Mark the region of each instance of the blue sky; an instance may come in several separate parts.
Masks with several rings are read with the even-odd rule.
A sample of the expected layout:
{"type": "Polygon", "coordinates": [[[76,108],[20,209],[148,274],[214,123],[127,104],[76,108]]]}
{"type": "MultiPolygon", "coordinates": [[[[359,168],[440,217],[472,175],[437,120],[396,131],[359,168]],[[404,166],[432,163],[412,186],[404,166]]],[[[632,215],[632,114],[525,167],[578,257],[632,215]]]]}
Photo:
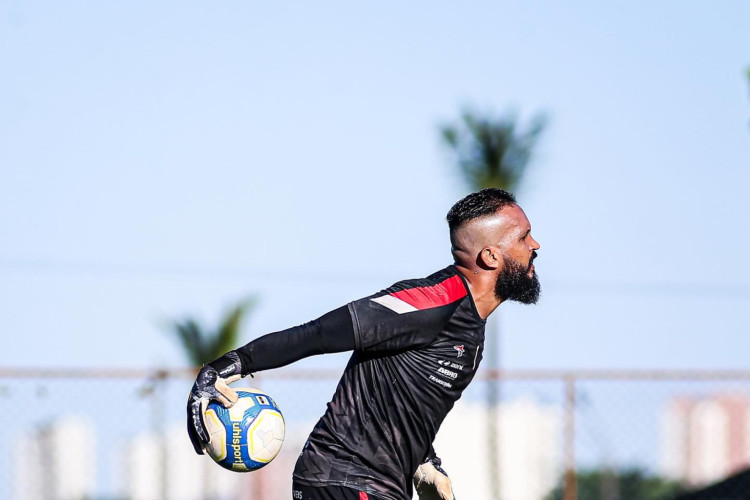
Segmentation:
{"type": "MultiPolygon", "coordinates": [[[[515,108],[524,119],[543,110],[552,118],[531,171],[518,195],[541,245],[537,267],[545,292],[539,306],[501,306],[503,365],[516,368],[746,368],[750,273],[747,263],[750,166],[750,98],[744,74],[750,62],[750,5],[741,1],[716,3],[488,2],[380,2],[376,5],[233,2],[27,2],[0,0],[0,316],[3,338],[0,366],[183,366],[181,354],[159,323],[190,314],[214,323],[226,306],[253,293],[261,299],[243,340],[306,321],[403,278],[423,276],[451,263],[444,214],[467,190],[440,144],[437,127],[456,117],[464,104],[501,113],[515,108]]],[[[340,366],[342,355],[305,361],[300,366],[340,366]]]]}

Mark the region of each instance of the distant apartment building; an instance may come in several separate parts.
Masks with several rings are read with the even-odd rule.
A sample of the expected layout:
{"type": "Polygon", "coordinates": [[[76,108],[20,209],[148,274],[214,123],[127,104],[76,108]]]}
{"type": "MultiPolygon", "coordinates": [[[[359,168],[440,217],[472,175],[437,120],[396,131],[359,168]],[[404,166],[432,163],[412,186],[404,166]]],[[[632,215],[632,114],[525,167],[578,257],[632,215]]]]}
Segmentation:
{"type": "Polygon", "coordinates": [[[135,437],[124,450],[124,466],[125,474],[123,492],[129,500],[199,500],[207,498],[215,500],[248,500],[256,498],[267,500],[287,500],[291,497],[292,483],[292,470],[306,438],[315,422],[299,423],[288,423],[285,441],[281,451],[272,463],[257,471],[250,473],[239,473],[226,470],[217,465],[206,455],[200,456],[195,453],[185,431],[184,424],[175,422],[159,439],[155,433],[144,433],[135,437]]]}
{"type": "Polygon", "coordinates": [[[706,484],[721,479],[750,466],[750,398],[744,394],[725,394],[702,397],[676,397],[669,401],[661,415],[661,467],[663,475],[694,485],[706,484]]]}
{"type": "Polygon", "coordinates": [[[13,488],[13,498],[19,500],[76,500],[93,497],[95,485],[95,437],[90,423],[83,418],[68,416],[27,432],[17,437],[12,445],[14,459],[13,488]]]}
{"type": "MultiPolygon", "coordinates": [[[[207,498],[214,500],[247,500],[258,498],[269,500],[288,500],[291,494],[292,470],[306,439],[314,425],[313,421],[288,421],[286,438],[280,454],[271,464],[256,472],[245,474],[223,470],[208,457],[195,454],[185,432],[183,422],[175,422],[159,434],[146,432],[111,442],[99,450],[105,456],[98,456],[93,424],[79,417],[64,417],[19,436],[13,443],[12,500],[78,500],[82,498],[96,498],[104,487],[113,497],[134,500],[197,500],[207,498]],[[107,463],[106,470],[96,471],[96,463],[107,463]]],[[[479,402],[459,402],[442,425],[435,446],[455,484],[458,498],[491,498],[491,473],[498,473],[502,500],[541,500],[554,487],[560,472],[560,417],[558,408],[543,406],[528,397],[501,404],[496,424],[500,445],[491,462],[488,458],[489,451],[487,406],[479,402]]]]}
{"type": "Polygon", "coordinates": [[[126,472],[124,490],[127,497],[132,500],[198,500],[209,498],[218,500],[227,499],[237,499],[245,484],[249,479],[248,475],[227,471],[216,464],[207,456],[200,456],[195,453],[184,429],[184,425],[174,424],[162,436],[152,433],[146,433],[136,436],[125,449],[124,468],[126,472]]]}

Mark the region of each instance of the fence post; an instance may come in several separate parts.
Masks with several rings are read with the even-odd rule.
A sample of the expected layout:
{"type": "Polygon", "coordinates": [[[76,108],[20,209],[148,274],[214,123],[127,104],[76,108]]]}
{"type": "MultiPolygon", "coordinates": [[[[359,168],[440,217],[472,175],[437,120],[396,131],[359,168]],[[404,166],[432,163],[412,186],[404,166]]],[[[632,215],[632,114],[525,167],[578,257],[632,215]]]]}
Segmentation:
{"type": "Polygon", "coordinates": [[[490,485],[490,499],[495,500],[502,500],[502,483],[501,476],[502,472],[501,435],[502,429],[500,408],[502,376],[500,358],[500,342],[502,331],[499,316],[492,320],[496,334],[485,343],[488,348],[485,352],[489,366],[487,392],[487,432],[489,477],[490,485]]]}
{"type": "Polygon", "coordinates": [[[501,376],[499,370],[491,370],[488,382],[488,406],[487,421],[488,465],[489,463],[491,498],[493,500],[501,500],[501,468],[500,437],[499,435],[501,427],[499,406],[500,402],[500,392],[501,376]]]}
{"type": "Polygon", "coordinates": [[[563,500],[577,500],[577,485],[575,455],[575,421],[576,399],[576,380],[574,374],[567,374],[564,379],[565,404],[564,405],[564,441],[563,445],[564,467],[563,496],[563,500]]]}

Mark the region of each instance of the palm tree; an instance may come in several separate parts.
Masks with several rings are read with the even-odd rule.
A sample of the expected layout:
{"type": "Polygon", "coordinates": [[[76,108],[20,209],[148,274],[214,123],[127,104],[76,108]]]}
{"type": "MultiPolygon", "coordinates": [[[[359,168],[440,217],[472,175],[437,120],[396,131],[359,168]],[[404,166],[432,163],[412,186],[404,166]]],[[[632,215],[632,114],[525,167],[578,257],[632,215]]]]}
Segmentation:
{"type": "MultiPolygon", "coordinates": [[[[440,126],[440,132],[445,145],[453,152],[457,166],[472,191],[493,187],[513,192],[518,188],[533,157],[533,153],[539,138],[545,128],[547,120],[543,114],[536,115],[525,129],[521,129],[516,115],[512,113],[497,117],[488,114],[481,114],[465,109],[458,123],[440,126]]],[[[496,462],[500,445],[497,429],[498,421],[498,406],[500,399],[500,379],[492,378],[488,385],[487,399],[488,407],[487,436],[489,445],[488,450],[488,464],[493,498],[500,498],[500,481],[496,462]]],[[[491,370],[499,374],[500,362],[499,353],[500,335],[498,324],[498,333],[495,337],[496,344],[488,350],[487,361],[491,370]]]]}
{"type": "Polygon", "coordinates": [[[171,330],[177,338],[185,354],[192,366],[199,367],[214,360],[229,351],[237,347],[240,330],[244,319],[257,303],[253,297],[243,301],[228,309],[221,320],[219,326],[213,331],[203,326],[193,318],[189,317],[182,320],[174,321],[171,325],[171,330]]]}
{"type": "Polygon", "coordinates": [[[533,157],[533,151],[541,134],[545,128],[547,121],[545,115],[539,114],[532,118],[525,130],[521,130],[516,115],[511,113],[504,117],[495,117],[489,114],[481,114],[465,109],[458,124],[445,125],[441,127],[442,140],[454,153],[458,167],[472,190],[476,190],[493,187],[514,191],[518,188],[525,172],[533,157]]]}

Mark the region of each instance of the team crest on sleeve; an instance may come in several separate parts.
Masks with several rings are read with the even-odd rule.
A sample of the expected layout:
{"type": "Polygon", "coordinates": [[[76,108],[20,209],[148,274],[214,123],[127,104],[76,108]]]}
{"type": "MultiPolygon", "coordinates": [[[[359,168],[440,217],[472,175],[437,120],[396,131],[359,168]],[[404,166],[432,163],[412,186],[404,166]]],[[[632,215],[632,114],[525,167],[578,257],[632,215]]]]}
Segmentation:
{"type": "Polygon", "coordinates": [[[459,346],[453,346],[453,347],[457,352],[457,358],[461,358],[465,351],[464,346],[465,345],[461,345],[459,346]]]}

